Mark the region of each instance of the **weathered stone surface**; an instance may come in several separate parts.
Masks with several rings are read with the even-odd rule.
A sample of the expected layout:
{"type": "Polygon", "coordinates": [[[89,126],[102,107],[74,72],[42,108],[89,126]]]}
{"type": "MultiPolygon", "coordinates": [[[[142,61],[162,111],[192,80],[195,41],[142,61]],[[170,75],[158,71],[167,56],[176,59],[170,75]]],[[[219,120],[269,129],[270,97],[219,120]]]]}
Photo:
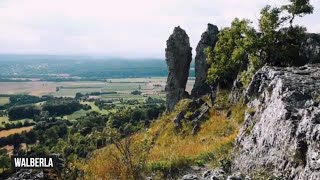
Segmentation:
{"type": "Polygon", "coordinates": [[[316,34],[310,33],[311,34],[307,34],[307,35],[304,42],[303,41],[302,46],[304,50],[302,53],[303,58],[304,58],[305,63],[320,63],[320,34],[316,34]]]}
{"type": "Polygon", "coordinates": [[[226,174],[223,170],[219,169],[215,169],[213,170],[209,170],[204,172],[202,177],[203,177],[204,180],[225,180],[227,178],[226,174]]]}
{"type": "Polygon", "coordinates": [[[227,173],[221,169],[217,168],[219,169],[206,170],[202,171],[202,175],[196,174],[191,173],[183,176],[182,180],[251,180],[251,178],[242,174],[238,172],[231,175],[227,173]]]}
{"type": "Polygon", "coordinates": [[[229,94],[229,99],[230,103],[237,104],[235,103],[240,102],[242,97],[243,97],[244,91],[245,90],[242,83],[241,83],[240,79],[236,79],[233,83],[233,84],[230,95],[229,94]]]}
{"type": "Polygon", "coordinates": [[[283,179],[304,179],[313,180],[320,179],[320,64],[313,64],[301,67],[289,68],[269,67],[265,66],[256,73],[246,92],[246,98],[248,102],[248,110],[245,116],[245,122],[239,133],[237,138],[233,165],[231,170],[250,174],[257,172],[266,172],[275,177],[279,177],[283,179]]]}
{"type": "Polygon", "coordinates": [[[201,39],[198,44],[196,49],[195,64],[195,73],[196,77],[194,86],[192,92],[192,96],[197,97],[210,93],[210,88],[208,84],[206,82],[207,78],[208,66],[206,62],[206,55],[203,51],[207,48],[210,47],[214,48],[216,43],[218,40],[218,35],[219,31],[217,26],[208,23],[207,30],[202,34],[201,39]]]}
{"type": "Polygon", "coordinates": [[[25,170],[20,170],[13,174],[11,177],[7,178],[7,180],[16,180],[27,179],[38,180],[42,180],[44,177],[44,175],[42,171],[38,170],[35,170],[27,169],[25,170]]]}
{"type": "Polygon", "coordinates": [[[199,180],[199,179],[196,175],[190,174],[186,174],[188,175],[184,175],[182,178],[182,180],[199,180]]]}
{"type": "Polygon", "coordinates": [[[172,111],[177,103],[182,99],[188,97],[188,93],[185,90],[187,81],[189,76],[190,64],[192,60],[192,49],[190,46],[189,38],[185,31],[178,26],[174,30],[173,34],[169,38],[167,41],[166,55],[166,60],[169,72],[165,89],[166,93],[166,107],[167,111],[172,111]]]}
{"type": "Polygon", "coordinates": [[[236,173],[235,173],[227,177],[227,180],[251,180],[251,178],[247,176],[242,175],[242,174],[238,172],[236,173]]]}

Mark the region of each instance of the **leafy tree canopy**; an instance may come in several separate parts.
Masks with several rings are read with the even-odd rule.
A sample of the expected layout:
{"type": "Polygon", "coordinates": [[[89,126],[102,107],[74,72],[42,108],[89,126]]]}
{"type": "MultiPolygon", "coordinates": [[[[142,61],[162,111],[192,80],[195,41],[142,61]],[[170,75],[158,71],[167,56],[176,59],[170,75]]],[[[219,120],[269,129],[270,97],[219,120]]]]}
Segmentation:
{"type": "Polygon", "coordinates": [[[258,30],[252,27],[250,21],[246,19],[241,20],[237,18],[232,22],[230,27],[222,29],[219,34],[219,40],[214,49],[208,47],[205,51],[207,57],[207,61],[209,65],[208,76],[209,83],[217,83],[221,84],[233,82],[233,80],[239,76],[240,80],[244,85],[248,85],[252,76],[259,68],[265,64],[277,66],[299,66],[305,64],[305,60],[301,56],[303,50],[302,47],[302,43],[306,35],[306,28],[298,25],[293,25],[293,21],[296,16],[300,17],[313,12],[313,7],[308,0],[290,0],[290,4],[279,7],[272,7],[268,5],[261,10],[259,19],[258,30]]]}

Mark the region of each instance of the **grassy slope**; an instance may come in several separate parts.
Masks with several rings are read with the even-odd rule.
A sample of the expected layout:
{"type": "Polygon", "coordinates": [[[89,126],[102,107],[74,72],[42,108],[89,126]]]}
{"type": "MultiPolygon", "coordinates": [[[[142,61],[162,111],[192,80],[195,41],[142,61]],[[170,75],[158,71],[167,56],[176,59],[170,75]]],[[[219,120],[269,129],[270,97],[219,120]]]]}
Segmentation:
{"type": "MultiPolygon", "coordinates": [[[[159,135],[155,143],[148,156],[146,173],[155,172],[156,171],[163,175],[165,173],[193,165],[202,165],[207,164],[214,167],[219,165],[220,160],[228,158],[233,146],[234,141],[243,118],[243,114],[244,112],[242,106],[237,106],[233,107],[233,114],[237,115],[229,121],[223,113],[219,113],[213,109],[211,110],[209,120],[202,124],[201,129],[196,136],[191,135],[189,130],[186,126],[184,133],[176,133],[174,129],[173,119],[177,114],[187,103],[182,101],[173,113],[167,115],[163,115],[160,119],[153,123],[149,129],[143,132],[136,134],[133,138],[136,144],[137,144],[147,136],[155,137],[157,133],[159,135]]],[[[107,179],[113,176],[111,174],[123,175],[125,170],[118,166],[116,166],[119,162],[112,160],[111,154],[117,152],[113,146],[108,146],[100,150],[97,150],[87,163],[78,163],[80,168],[85,170],[88,179],[107,179]]]]}

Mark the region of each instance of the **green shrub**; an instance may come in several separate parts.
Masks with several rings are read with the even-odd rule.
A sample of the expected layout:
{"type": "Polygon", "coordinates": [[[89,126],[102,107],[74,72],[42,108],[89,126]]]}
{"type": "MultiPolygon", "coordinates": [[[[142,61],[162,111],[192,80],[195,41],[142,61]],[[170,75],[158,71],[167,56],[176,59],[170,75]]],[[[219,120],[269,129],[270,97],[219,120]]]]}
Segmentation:
{"type": "Polygon", "coordinates": [[[215,160],[216,158],[215,154],[213,152],[209,152],[207,153],[201,154],[198,156],[196,161],[205,162],[207,162],[215,160]]]}
{"type": "Polygon", "coordinates": [[[229,108],[231,104],[230,105],[229,97],[230,91],[228,90],[218,90],[216,96],[215,106],[220,109],[227,109],[229,108]]]}
{"type": "Polygon", "coordinates": [[[252,117],[254,114],[255,114],[256,110],[252,108],[248,108],[247,111],[252,117]]]}

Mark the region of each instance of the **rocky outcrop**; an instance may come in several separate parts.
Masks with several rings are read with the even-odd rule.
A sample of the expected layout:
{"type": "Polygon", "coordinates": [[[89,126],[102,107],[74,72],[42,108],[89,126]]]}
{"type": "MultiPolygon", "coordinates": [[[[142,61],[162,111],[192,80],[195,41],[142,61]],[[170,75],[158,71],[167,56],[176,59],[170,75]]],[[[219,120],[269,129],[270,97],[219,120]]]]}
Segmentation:
{"type": "Polygon", "coordinates": [[[172,111],[177,103],[182,99],[188,97],[188,93],[185,90],[189,74],[191,59],[192,61],[192,49],[190,46],[189,38],[185,31],[178,26],[174,30],[173,34],[169,38],[167,41],[167,46],[165,55],[168,68],[169,72],[165,89],[166,93],[166,107],[167,111],[172,111]]]}
{"type": "Polygon", "coordinates": [[[7,178],[7,180],[18,180],[25,179],[40,180],[44,179],[44,175],[43,171],[39,170],[26,169],[24,170],[20,170],[13,174],[11,177],[7,178]]]}
{"type": "MultiPolygon", "coordinates": [[[[302,50],[298,59],[297,57],[297,61],[301,61],[297,64],[305,65],[306,64],[313,64],[320,63],[320,34],[308,33],[305,37],[301,44],[302,50]]],[[[243,96],[245,92],[244,86],[243,85],[238,77],[233,83],[229,99],[231,103],[236,103],[240,101],[243,96]]],[[[245,59],[245,60],[241,65],[239,73],[247,69],[248,63],[248,59],[245,59]]]]}
{"type": "Polygon", "coordinates": [[[206,55],[203,51],[207,48],[210,47],[214,48],[216,43],[218,40],[218,35],[219,31],[217,26],[210,24],[208,24],[207,30],[202,34],[201,39],[198,44],[196,49],[195,64],[195,75],[196,77],[194,86],[192,92],[192,96],[195,97],[199,97],[203,95],[207,94],[210,92],[210,88],[208,84],[206,82],[207,79],[208,65],[206,62],[206,55]]]}
{"type": "Polygon", "coordinates": [[[235,104],[239,102],[241,102],[241,100],[243,96],[245,88],[244,87],[242,83],[238,77],[233,83],[231,90],[231,92],[229,96],[229,99],[230,103],[235,104]]]}
{"type": "Polygon", "coordinates": [[[272,177],[277,177],[281,179],[304,179],[313,180],[320,179],[320,64],[313,64],[294,68],[264,67],[257,72],[247,90],[245,95],[248,102],[248,109],[245,116],[245,121],[236,140],[236,145],[232,170],[251,175],[258,174],[263,174],[272,177]]]}
{"type": "Polygon", "coordinates": [[[178,133],[182,128],[182,122],[184,121],[188,123],[191,123],[193,128],[192,130],[192,134],[194,135],[197,134],[198,131],[202,122],[208,119],[210,109],[210,105],[205,101],[203,99],[199,98],[199,99],[191,101],[186,108],[179,113],[177,115],[173,120],[175,129],[178,133]],[[191,112],[193,113],[191,114],[187,114],[191,112]]]}
{"type": "Polygon", "coordinates": [[[38,169],[21,169],[16,172],[6,179],[9,180],[47,180],[56,180],[61,179],[60,175],[59,175],[61,171],[57,171],[52,169],[42,169],[44,170],[38,169]]]}

